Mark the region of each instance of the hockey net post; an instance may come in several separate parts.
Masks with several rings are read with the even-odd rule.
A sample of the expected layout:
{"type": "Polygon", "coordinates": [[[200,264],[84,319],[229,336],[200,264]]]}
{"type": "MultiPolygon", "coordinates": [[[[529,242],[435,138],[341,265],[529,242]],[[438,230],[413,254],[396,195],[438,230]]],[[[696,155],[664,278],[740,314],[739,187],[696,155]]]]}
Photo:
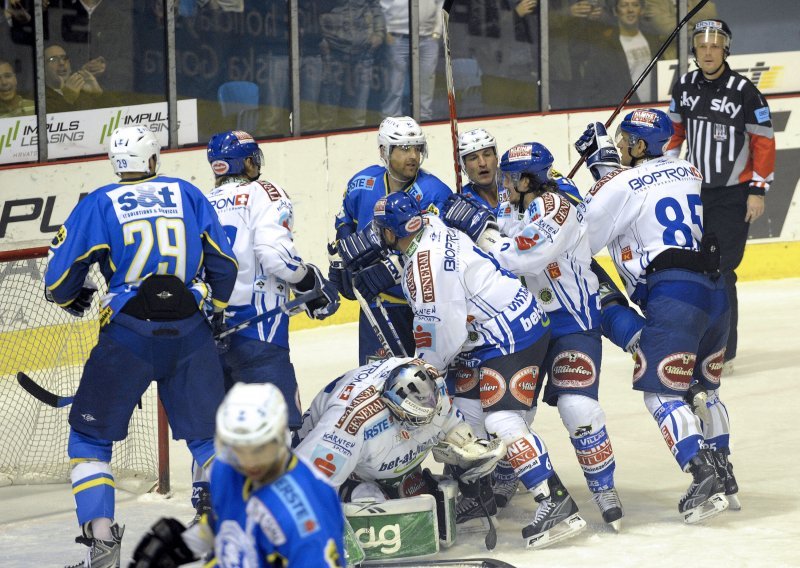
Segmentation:
{"type": "MultiPolygon", "coordinates": [[[[16,377],[18,371],[26,373],[41,387],[60,396],[72,396],[76,392],[84,364],[96,342],[99,329],[99,299],[105,292],[104,279],[93,266],[92,277],[101,289],[83,318],[76,318],[44,299],[43,282],[48,247],[0,251],[0,426],[0,485],[56,483],[69,482],[70,467],[67,453],[69,407],[55,408],[43,404],[17,384],[16,377]]],[[[142,493],[154,488],[164,495],[170,491],[168,427],[165,414],[158,399],[156,386],[152,384],[142,399],[142,409],[133,410],[127,439],[114,443],[111,465],[119,488],[142,493]]]]}

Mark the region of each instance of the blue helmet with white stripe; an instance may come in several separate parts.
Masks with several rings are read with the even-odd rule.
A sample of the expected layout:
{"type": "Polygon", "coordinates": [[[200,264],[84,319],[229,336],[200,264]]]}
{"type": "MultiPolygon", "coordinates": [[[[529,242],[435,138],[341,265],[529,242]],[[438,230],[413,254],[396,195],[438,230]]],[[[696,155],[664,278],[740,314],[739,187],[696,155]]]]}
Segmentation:
{"type": "Polygon", "coordinates": [[[212,136],[207,147],[207,158],[216,177],[244,174],[245,167],[244,160],[250,157],[259,169],[263,164],[263,154],[253,137],[247,132],[235,130],[218,133],[212,136]]]}
{"type": "Polygon", "coordinates": [[[500,169],[503,174],[509,174],[515,181],[519,181],[523,174],[527,174],[535,181],[537,186],[547,183],[552,177],[552,167],[554,160],[552,153],[543,145],[537,142],[526,142],[514,146],[503,154],[500,164],[500,169]]]}
{"type": "Polygon", "coordinates": [[[658,157],[664,154],[666,147],[674,132],[674,127],[672,121],[666,113],[657,109],[636,109],[626,115],[618,128],[616,137],[618,143],[622,132],[627,133],[630,147],[634,146],[639,140],[643,140],[646,145],[644,157],[658,157]]]}
{"type": "Polygon", "coordinates": [[[409,194],[401,191],[390,194],[378,200],[374,207],[374,223],[378,229],[390,229],[399,239],[414,233],[422,228],[422,211],[417,201],[409,194]]]}

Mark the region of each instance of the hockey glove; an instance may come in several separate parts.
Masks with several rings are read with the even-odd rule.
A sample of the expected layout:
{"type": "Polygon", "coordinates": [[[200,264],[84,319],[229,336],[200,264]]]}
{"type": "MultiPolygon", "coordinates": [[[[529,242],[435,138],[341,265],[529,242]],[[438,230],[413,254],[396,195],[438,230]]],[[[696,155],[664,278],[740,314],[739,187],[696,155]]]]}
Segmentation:
{"type": "Polygon", "coordinates": [[[210,317],[209,322],[212,328],[212,332],[215,338],[217,353],[221,355],[225,353],[230,349],[231,337],[230,335],[220,339],[216,339],[216,336],[227,330],[226,315],[224,310],[217,310],[215,309],[210,317]]]}
{"type": "Polygon", "coordinates": [[[148,533],[141,539],[134,552],[128,568],[172,568],[193,562],[197,559],[183,540],[182,535],[186,529],[183,524],[173,518],[162,518],[153,525],[148,533]]]}
{"type": "Polygon", "coordinates": [[[467,234],[477,244],[483,233],[488,229],[498,230],[495,214],[474,198],[458,194],[451,194],[447,199],[440,214],[445,224],[467,234]]]}
{"type": "Polygon", "coordinates": [[[319,268],[313,264],[307,263],[307,275],[299,282],[295,286],[296,291],[301,292],[306,292],[317,289],[322,293],[317,299],[309,301],[306,305],[306,313],[310,318],[322,320],[332,315],[339,309],[339,300],[337,288],[332,282],[324,278],[319,268]]]}
{"type": "Polygon", "coordinates": [[[393,254],[377,263],[362,269],[356,273],[353,279],[353,285],[359,291],[366,301],[370,301],[383,292],[400,283],[402,275],[403,268],[397,255],[393,254]]]}
{"type": "Polygon", "coordinates": [[[352,273],[344,267],[344,263],[339,255],[336,243],[328,243],[329,266],[328,279],[337,289],[342,296],[350,300],[356,300],[353,290],[352,273]]]}
{"type": "Polygon", "coordinates": [[[371,265],[386,257],[386,253],[378,233],[372,222],[361,231],[349,235],[343,238],[338,241],[338,250],[346,268],[350,270],[354,273],[361,269],[371,265]]]}
{"type": "Polygon", "coordinates": [[[575,143],[575,149],[584,157],[594,179],[598,180],[608,173],[621,167],[620,158],[617,149],[603,124],[599,122],[595,122],[588,125],[582,136],[575,143]]]}
{"type": "MultiPolygon", "coordinates": [[[[81,289],[76,297],[69,303],[61,307],[70,314],[76,317],[83,317],[86,310],[91,307],[92,299],[95,293],[98,289],[96,284],[87,276],[81,289]]],[[[54,301],[47,290],[45,296],[48,301],[54,301]]]]}

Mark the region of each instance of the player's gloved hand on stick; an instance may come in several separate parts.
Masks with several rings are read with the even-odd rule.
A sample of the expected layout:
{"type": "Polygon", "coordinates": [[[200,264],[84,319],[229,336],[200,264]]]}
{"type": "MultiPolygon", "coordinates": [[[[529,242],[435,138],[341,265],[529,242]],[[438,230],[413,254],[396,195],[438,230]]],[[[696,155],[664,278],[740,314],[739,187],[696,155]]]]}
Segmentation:
{"type": "Polygon", "coordinates": [[[373,299],[381,293],[400,283],[402,275],[403,268],[397,255],[393,254],[377,263],[362,269],[356,273],[353,279],[353,285],[368,302],[373,299]]]}
{"type": "MultiPolygon", "coordinates": [[[[92,299],[94,295],[98,290],[97,286],[91,278],[87,276],[81,289],[76,297],[68,304],[60,307],[75,317],[83,317],[86,310],[91,307],[92,299]]],[[[50,302],[54,301],[48,290],[45,290],[45,298],[50,302]]]]}
{"type": "Polygon", "coordinates": [[[134,552],[128,568],[172,568],[193,562],[197,559],[184,541],[182,535],[186,529],[183,524],[173,518],[162,518],[153,525],[148,533],[141,539],[134,552]]]}
{"type": "Polygon", "coordinates": [[[595,180],[599,179],[611,171],[621,167],[620,157],[613,141],[607,133],[605,126],[599,122],[589,123],[583,134],[575,143],[575,148],[584,158],[595,180]]]}
{"type": "Polygon", "coordinates": [[[362,230],[342,238],[338,242],[338,251],[344,263],[345,267],[354,273],[377,262],[386,256],[380,237],[372,222],[362,230]]]}
{"type": "Polygon", "coordinates": [[[474,198],[460,194],[451,194],[446,200],[440,215],[444,222],[449,226],[467,234],[476,244],[485,230],[491,228],[497,230],[497,223],[494,213],[474,198]]]}
{"type": "Polygon", "coordinates": [[[295,286],[296,291],[301,292],[306,292],[317,289],[321,292],[321,296],[306,303],[306,313],[310,318],[322,320],[332,315],[338,310],[339,304],[339,298],[337,288],[332,282],[324,278],[319,268],[315,265],[307,263],[307,275],[299,282],[295,286]]]}
{"type": "Polygon", "coordinates": [[[230,348],[231,337],[230,335],[220,339],[216,339],[216,336],[228,329],[226,321],[226,315],[224,309],[217,309],[215,308],[212,313],[209,320],[212,328],[212,332],[215,337],[216,346],[218,354],[225,354],[230,348]]]}
{"type": "Polygon", "coordinates": [[[351,272],[345,268],[344,263],[338,252],[338,247],[336,243],[328,243],[329,266],[328,279],[337,289],[342,296],[350,300],[356,300],[353,290],[353,277],[351,272]]]}

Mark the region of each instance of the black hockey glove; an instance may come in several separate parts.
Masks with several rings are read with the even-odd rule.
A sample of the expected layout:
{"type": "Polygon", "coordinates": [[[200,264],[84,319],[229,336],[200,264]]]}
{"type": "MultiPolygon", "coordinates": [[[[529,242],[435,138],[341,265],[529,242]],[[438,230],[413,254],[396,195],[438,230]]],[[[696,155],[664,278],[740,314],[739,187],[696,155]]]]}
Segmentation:
{"type": "Polygon", "coordinates": [[[183,524],[173,518],[162,518],[153,525],[148,533],[141,539],[134,552],[128,568],[174,568],[197,560],[182,538],[182,534],[186,529],[183,524]]]}
{"type": "MultiPolygon", "coordinates": [[[[96,285],[91,279],[87,277],[78,295],[68,304],[60,307],[75,317],[83,317],[86,310],[91,307],[92,299],[95,293],[98,289],[96,285]]],[[[50,302],[54,301],[49,291],[45,291],[45,298],[50,302]]]]}
{"type": "Polygon", "coordinates": [[[319,268],[313,264],[307,263],[307,275],[299,282],[295,286],[296,291],[301,292],[307,292],[315,289],[319,289],[321,293],[320,297],[306,303],[306,313],[310,318],[322,320],[332,315],[338,310],[339,304],[339,300],[337,288],[332,282],[324,278],[319,268]]]}
{"type": "Polygon", "coordinates": [[[224,354],[230,349],[231,337],[230,335],[218,340],[216,336],[227,330],[226,316],[224,310],[217,310],[215,309],[210,317],[209,321],[212,328],[212,332],[215,337],[216,346],[218,354],[224,354]]]}
{"type": "Polygon", "coordinates": [[[575,143],[575,149],[585,158],[587,166],[596,181],[611,171],[622,167],[617,149],[603,124],[599,122],[589,123],[583,134],[575,143]]]}
{"type": "Polygon", "coordinates": [[[371,265],[384,258],[387,254],[384,250],[383,244],[373,223],[371,222],[361,231],[349,235],[343,238],[338,241],[338,251],[344,263],[345,267],[354,273],[361,269],[371,265]]]}
{"type": "Polygon", "coordinates": [[[403,267],[398,256],[393,254],[380,261],[357,272],[353,278],[353,285],[361,294],[366,301],[370,301],[381,293],[400,283],[402,277],[403,267]]]}
{"type": "Polygon", "coordinates": [[[487,228],[497,229],[496,217],[492,212],[473,197],[457,194],[452,194],[447,198],[440,214],[443,221],[449,226],[465,233],[476,243],[487,228]]]}
{"type": "Polygon", "coordinates": [[[339,255],[336,243],[328,243],[329,266],[328,279],[338,290],[339,294],[350,300],[356,300],[353,290],[353,277],[351,272],[344,267],[344,263],[339,255]]]}

